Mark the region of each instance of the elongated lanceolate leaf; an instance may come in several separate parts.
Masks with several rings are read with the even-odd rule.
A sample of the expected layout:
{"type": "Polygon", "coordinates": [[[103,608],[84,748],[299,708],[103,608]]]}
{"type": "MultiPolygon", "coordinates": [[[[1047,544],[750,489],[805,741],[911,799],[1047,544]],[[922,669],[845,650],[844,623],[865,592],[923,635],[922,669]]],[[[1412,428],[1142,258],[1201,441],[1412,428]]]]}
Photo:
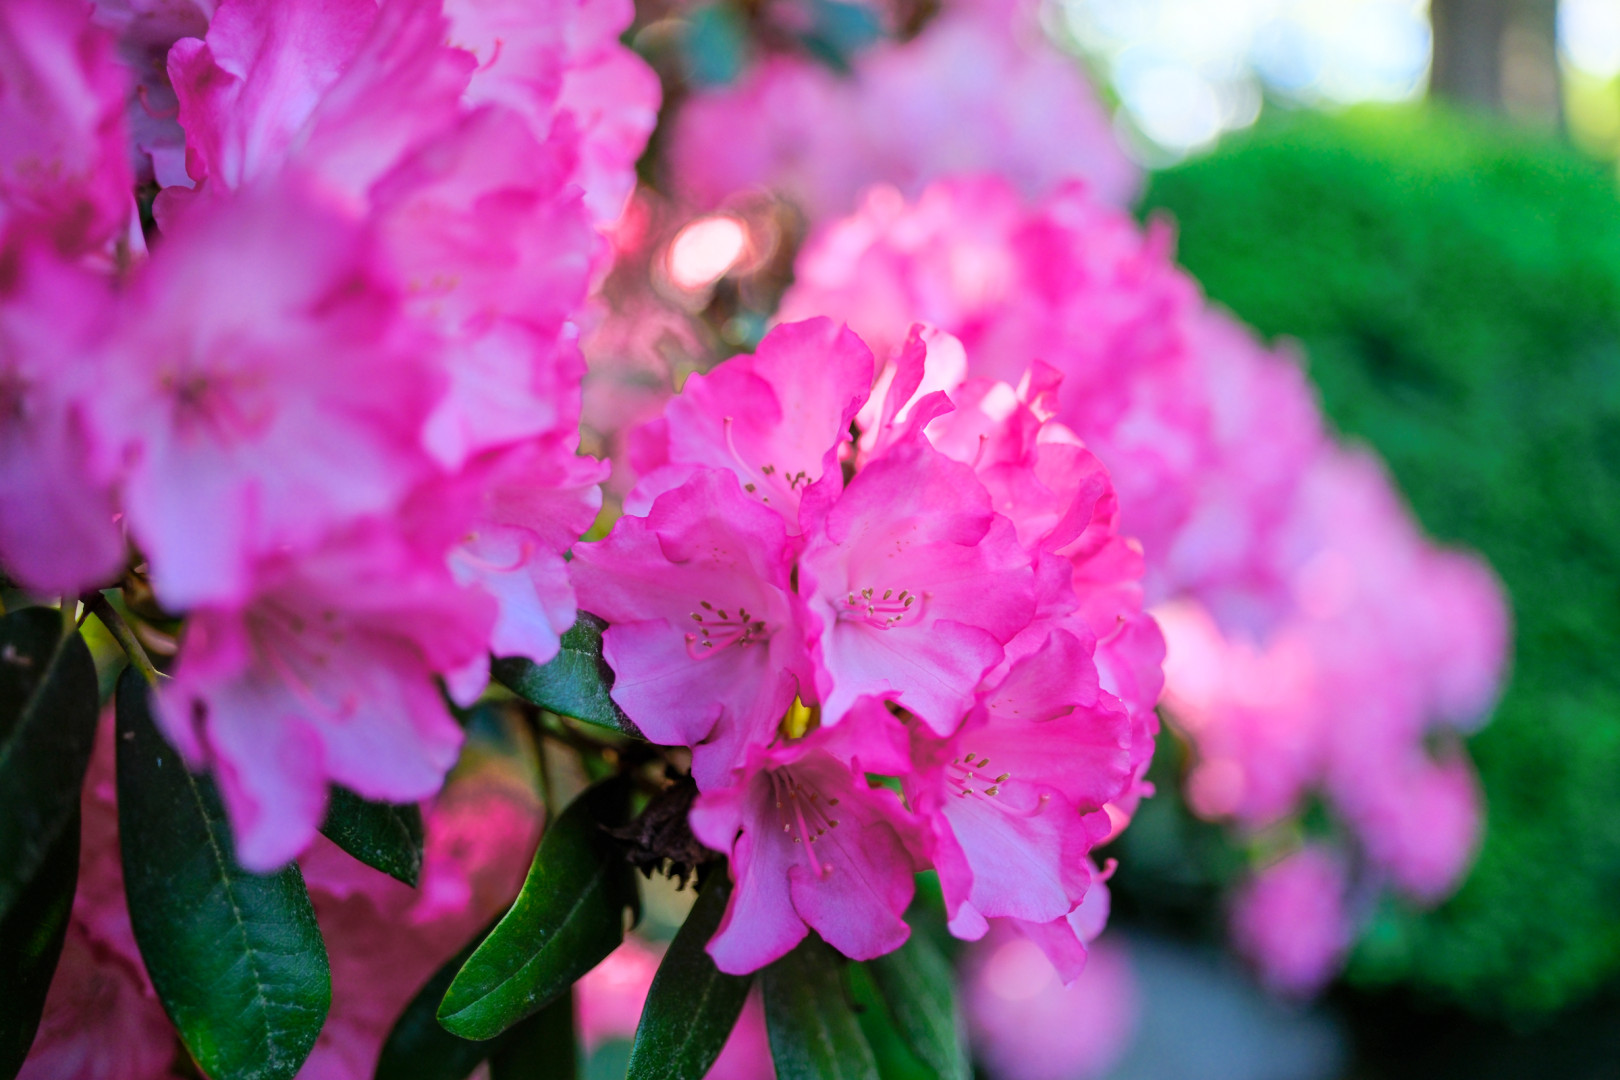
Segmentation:
{"type": "Polygon", "coordinates": [[[574,626],[563,634],[558,655],[546,664],[539,665],[523,658],[503,658],[494,660],[491,669],[494,678],[526,700],[549,711],[640,738],[642,734],[610,697],[614,675],[603,658],[602,636],[608,624],[590,613],[581,612],[574,626]]]}
{"type": "Polygon", "coordinates": [[[132,669],[122,675],[117,692],[117,765],[119,825],[126,891],[134,934],[157,994],[193,1058],[211,1080],[290,1080],[306,1060],[323,1024],[332,996],[328,960],[308,895],[295,864],[269,876],[251,875],[236,864],[230,832],[218,794],[209,778],[192,775],[153,725],[144,679],[132,669]]]}
{"type": "Polygon", "coordinates": [[[576,1080],[579,1072],[579,1061],[575,1031],[574,995],[570,990],[510,1030],[498,1040],[498,1046],[491,1058],[491,1080],[576,1080]]]}
{"type": "Polygon", "coordinates": [[[95,667],[87,648],[78,633],[64,636],[61,612],[38,607],[18,610],[0,618],[0,917],[4,916],[38,871],[67,821],[76,813],[96,731],[98,703],[95,667]]]}
{"type": "Polygon", "coordinates": [[[400,805],[367,800],[344,787],[334,786],[321,832],[356,859],[412,887],[417,885],[422,864],[424,835],[420,808],[414,804],[400,805]]]}
{"type": "Polygon", "coordinates": [[[466,1040],[443,1029],[434,1013],[459,970],[493,927],[491,923],[432,976],[398,1018],[381,1051],[373,1080],[465,1080],[485,1059],[491,1062],[492,1080],[571,1080],[577,1069],[572,999],[569,993],[493,1040],[466,1040]]]}
{"type": "Polygon", "coordinates": [[[704,948],[720,924],[733,888],[726,865],[712,869],[694,907],[668,949],[653,980],[635,1035],[628,1070],[628,1080],[702,1080],[718,1057],[738,1019],[753,981],[752,976],[735,976],[720,972],[704,948]]]}
{"type": "Polygon", "coordinates": [[[940,1080],[969,1080],[971,1071],[963,1024],[957,999],[955,974],[949,962],[923,934],[914,933],[902,948],[868,962],[865,966],[886,1003],[897,1031],[916,1055],[940,1080]]]}
{"type": "Polygon", "coordinates": [[[36,1034],[52,978],[61,953],[77,882],[80,833],[77,813],[61,829],[56,840],[6,916],[0,919],[0,1026],[0,1079],[11,1080],[19,1072],[36,1034]]]}
{"type": "Polygon", "coordinates": [[[879,1080],[875,1057],[858,1024],[842,979],[841,958],[812,932],[797,948],[765,969],[762,979],[769,1040],[778,1080],[879,1080]]]}
{"type": "Polygon", "coordinates": [[[471,1039],[491,1039],[549,1003],[622,942],[625,907],[635,907],[637,895],[632,869],[604,827],[622,826],[628,813],[628,783],[623,777],[602,781],[579,796],[547,830],[517,901],[455,978],[438,1011],[439,1021],[452,1033],[471,1039]]]}

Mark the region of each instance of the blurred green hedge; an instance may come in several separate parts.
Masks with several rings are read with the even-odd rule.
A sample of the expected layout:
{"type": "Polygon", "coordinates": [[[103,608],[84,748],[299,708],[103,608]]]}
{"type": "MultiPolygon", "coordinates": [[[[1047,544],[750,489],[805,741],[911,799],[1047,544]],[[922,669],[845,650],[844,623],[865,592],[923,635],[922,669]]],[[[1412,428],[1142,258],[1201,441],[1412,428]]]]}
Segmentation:
{"type": "Polygon", "coordinates": [[[1350,978],[1361,985],[1401,982],[1483,1012],[1524,1015],[1566,1005],[1620,970],[1620,205],[1613,174],[1557,143],[1432,110],[1351,111],[1348,115],[1284,114],[1201,159],[1154,176],[1143,213],[1168,213],[1179,223],[1181,259],[1212,296],[1268,335],[1290,335],[1303,343],[1328,414],[1341,431],[1380,450],[1425,526],[1439,539],[1475,548],[1487,556],[1511,589],[1517,638],[1512,681],[1490,725],[1471,741],[1488,800],[1488,835],[1477,866],[1458,896],[1427,915],[1391,906],[1381,911],[1358,947],[1350,978]]]}

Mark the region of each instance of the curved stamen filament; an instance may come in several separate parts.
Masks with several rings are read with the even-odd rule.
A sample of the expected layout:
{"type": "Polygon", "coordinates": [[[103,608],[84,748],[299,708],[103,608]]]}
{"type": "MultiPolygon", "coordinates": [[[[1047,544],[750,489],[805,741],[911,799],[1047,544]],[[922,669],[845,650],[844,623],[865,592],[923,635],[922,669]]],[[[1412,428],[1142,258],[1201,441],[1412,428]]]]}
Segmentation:
{"type": "Polygon", "coordinates": [[[769,771],[773,797],[777,810],[783,812],[783,832],[793,835],[794,843],[803,845],[813,873],[819,877],[827,877],[833,870],[833,863],[817,857],[814,845],[831,830],[835,830],[841,823],[827,812],[838,805],[838,800],[834,798],[823,800],[820,792],[811,787],[798,783],[791,773],[784,769],[769,771]]]}
{"type": "Polygon", "coordinates": [[[838,613],[841,619],[860,621],[879,629],[891,629],[908,620],[912,626],[921,621],[927,597],[921,597],[907,589],[884,589],[880,594],[873,588],[864,588],[858,593],[850,590],[846,599],[846,606],[838,613]]]}
{"type": "Polygon", "coordinates": [[[1009,771],[992,774],[990,758],[986,756],[975,759],[974,753],[969,752],[954,759],[946,768],[947,782],[959,798],[988,798],[1006,812],[1027,816],[1033,816],[1042,812],[1050,800],[1050,794],[1041,793],[1033,810],[1019,811],[1009,808],[1005,800],[997,798],[1014,778],[1009,771]]]}
{"type": "MultiPolygon", "coordinates": [[[[765,463],[757,470],[750,466],[735,444],[733,429],[734,425],[733,417],[727,415],[723,420],[723,429],[726,448],[741,473],[747,478],[743,484],[744,490],[750,494],[757,494],[760,486],[774,483],[779,490],[784,489],[789,493],[795,493],[801,485],[808,486],[811,479],[803,469],[791,474],[779,471],[773,464],[765,463]]],[[[769,495],[760,495],[761,501],[769,505],[769,495]]]]}
{"type": "Polygon", "coordinates": [[[701,612],[695,611],[688,615],[697,628],[685,635],[688,654],[694,659],[703,659],[716,655],[734,645],[746,648],[766,637],[766,625],[764,621],[756,619],[743,607],[738,607],[734,614],[723,608],[716,608],[707,601],[700,601],[701,612]]]}

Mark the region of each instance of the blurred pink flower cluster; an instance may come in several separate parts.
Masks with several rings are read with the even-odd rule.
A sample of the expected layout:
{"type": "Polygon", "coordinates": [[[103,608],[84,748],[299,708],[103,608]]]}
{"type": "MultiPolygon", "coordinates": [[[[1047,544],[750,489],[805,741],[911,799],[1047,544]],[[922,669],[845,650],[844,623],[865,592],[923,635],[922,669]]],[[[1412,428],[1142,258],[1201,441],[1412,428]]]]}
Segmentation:
{"type": "Polygon", "coordinates": [[[963,345],[945,333],[914,326],[883,369],[857,335],[822,318],[779,325],[757,349],[689,379],[661,416],[632,434],[630,455],[640,477],[609,537],[576,546],[570,568],[581,605],[609,620],[603,653],[616,675],[612,696],[653,742],[690,747],[699,796],[690,817],[697,838],[729,855],[737,889],[709,951],[723,971],[750,972],[786,953],[812,929],[852,959],[874,958],[904,943],[915,870],[937,869],[953,933],[976,940],[994,919],[1015,923],[1072,980],[1107,908],[1090,852],[1129,820],[1152,752],[1163,642],[1141,607],[1141,550],[1116,530],[1117,500],[1106,471],[1075,434],[1051,417],[1063,389],[1055,371],[1036,363],[1014,384],[989,378],[965,381],[963,345]],[[871,773],[896,778],[895,790],[868,784],[871,773]]]}
{"type": "Polygon", "coordinates": [[[1058,50],[1044,34],[1033,3],[980,0],[948,4],[914,39],[882,42],[855,54],[845,74],[807,57],[785,53],[765,56],[731,86],[699,91],[684,103],[671,129],[669,164],[674,192],[701,209],[714,208],[746,188],[768,188],[792,201],[814,223],[853,211],[863,190],[878,181],[893,184],[912,197],[937,178],[993,169],[1029,197],[1045,196],[1066,181],[1082,177],[1108,203],[1126,206],[1137,194],[1141,174],[1116,143],[1111,123],[1075,57],[1058,50]]]}
{"type": "MultiPolygon", "coordinates": [[[[1034,358],[1061,374],[1052,416],[1078,435],[1108,469],[1118,494],[1120,528],[1142,541],[1148,604],[1162,618],[1168,647],[1166,705],[1195,748],[1187,795],[1195,811],[1251,833],[1301,813],[1312,796],[1326,799],[1358,874],[1309,875],[1319,892],[1304,920],[1334,910],[1343,925],[1309,938],[1325,956],[1304,980],[1301,964],[1261,945],[1266,932],[1288,936],[1292,922],[1238,912],[1239,940],[1280,985],[1307,992],[1331,975],[1353,935],[1352,881],[1387,883],[1418,902],[1435,903],[1456,887],[1476,845],[1482,808],[1472,767],[1448,731],[1481,718],[1492,700],[1506,652],[1507,620],[1503,593],[1488,570],[1474,558],[1435,548],[1423,537],[1375,460],[1328,437],[1303,371],[1290,355],[1263,349],[1243,328],[1204,301],[1195,283],[1173,264],[1169,232],[1158,223],[1145,230],[1077,185],[1031,203],[998,178],[942,181],[910,203],[888,186],[870,190],[857,214],[822,228],[802,250],[780,317],[818,313],[845,319],[891,364],[899,363],[907,325],[919,318],[957,336],[965,352],[958,379],[1011,379],[1034,358]]],[[[1310,890],[1302,886],[1243,891],[1238,906],[1265,905],[1271,913],[1310,890]]]]}
{"type": "MultiPolygon", "coordinates": [[[[534,792],[518,777],[490,762],[462,770],[426,810],[424,862],[416,891],[359,863],[322,838],[299,860],[327,946],[332,976],[332,1008],[312,1054],[299,1073],[300,1080],[371,1080],[384,1039],[417,989],[516,894],[538,837],[542,814],[534,792]]],[[[83,795],[79,882],[62,957],[48,997],[41,1027],[20,1077],[25,1080],[167,1080],[193,1074],[182,1046],[154,991],[134,939],[123,886],[115,799],[113,723],[104,717],[83,795]]]]}
{"type": "Polygon", "coordinates": [[[999,1080],[1090,1080],[1107,1074],[1125,1053],[1136,1033],[1141,1003],[1128,949],[1109,934],[1093,945],[1083,975],[1066,983],[1033,943],[1001,926],[970,948],[963,964],[963,1006],[975,1054],[989,1075],[999,1080]]]}
{"type": "Polygon", "coordinates": [[[370,798],[406,802],[435,794],[463,737],[441,698],[440,679],[464,701],[483,688],[490,652],[548,660],[576,612],[561,555],[596,516],[605,464],[576,455],[582,365],[575,322],[605,248],[597,230],[619,215],[660,99],[657,78],[617,40],[633,15],[630,0],[99,0],[15,0],[0,13],[0,564],[26,588],[51,595],[117,583],[132,544],[162,608],[188,617],[173,678],[158,692],[161,723],[189,761],[218,777],[246,867],[280,866],[311,842],[334,781],[370,798]]]}

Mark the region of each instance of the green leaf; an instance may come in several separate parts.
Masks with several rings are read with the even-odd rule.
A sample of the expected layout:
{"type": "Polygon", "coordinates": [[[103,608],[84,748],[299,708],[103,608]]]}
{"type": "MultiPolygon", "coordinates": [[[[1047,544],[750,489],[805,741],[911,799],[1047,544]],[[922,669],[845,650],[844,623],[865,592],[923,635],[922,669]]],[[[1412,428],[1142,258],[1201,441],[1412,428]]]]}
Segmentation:
{"type": "Polygon", "coordinates": [[[769,1039],[778,1080],[878,1080],[877,1064],[851,1007],[841,971],[842,959],[813,932],[797,948],[765,969],[763,977],[764,999],[769,1039]]]}
{"type": "Polygon", "coordinates": [[[733,886],[724,863],[712,869],[691,912],[674,938],[654,978],[636,1032],[628,1069],[628,1080],[701,1080],[717,1059],[738,1019],[753,981],[752,976],[734,976],[719,971],[705,949],[723,917],[733,886]]]}
{"type": "Polygon", "coordinates": [[[547,830],[516,902],[455,978],[438,1012],[439,1021],[451,1032],[469,1039],[490,1039],[548,1004],[619,945],[624,935],[624,908],[637,905],[633,871],[604,827],[622,826],[628,811],[628,781],[621,777],[603,781],[582,793],[547,830]]]}
{"type": "Polygon", "coordinates": [[[423,858],[423,822],[419,807],[414,804],[400,805],[370,801],[341,786],[332,786],[326,818],[320,831],[345,851],[363,863],[413,887],[417,886],[423,858]]]}
{"type": "Polygon", "coordinates": [[[445,1030],[436,1017],[437,1008],[458,972],[494,926],[490,924],[433,975],[406,1007],[392,1029],[382,1049],[374,1080],[464,1080],[496,1047],[496,1042],[464,1039],[445,1030]]]}
{"type": "Polygon", "coordinates": [[[882,997],[865,965],[851,962],[844,970],[851,1001],[863,1034],[873,1053],[879,1076],[884,1080],[939,1080],[938,1075],[920,1061],[896,1028],[882,997]]]}
{"type": "Polygon", "coordinates": [[[575,1032],[574,997],[571,990],[513,1028],[498,1041],[499,1045],[491,1059],[491,1080],[575,1080],[579,1070],[579,1058],[575,1032]]]}
{"type": "Polygon", "coordinates": [[[435,1016],[436,1009],[460,969],[493,928],[492,923],[439,969],[411,1001],[393,1027],[381,1051],[373,1080],[464,1080],[486,1059],[491,1061],[492,1080],[563,1080],[574,1077],[577,1068],[572,995],[566,994],[494,1040],[466,1040],[445,1030],[435,1016]]]}
{"type": "Polygon", "coordinates": [[[894,1025],[912,1051],[940,1080],[970,1080],[971,1070],[964,1027],[956,995],[956,977],[949,962],[926,936],[914,932],[902,948],[868,962],[865,966],[886,1003],[894,1025]]]}
{"type": "Polygon", "coordinates": [[[329,962],[308,896],[295,863],[267,877],[250,874],[236,864],[229,826],[218,794],[209,778],[192,775],[152,723],[146,683],[132,668],[121,677],[117,693],[117,777],[119,824],[126,892],[134,934],[157,994],[192,1056],[210,1080],[291,1080],[313,1048],[331,1002],[329,962]]]}
{"type": "Polygon", "coordinates": [[[581,611],[575,625],[563,634],[558,655],[546,664],[539,665],[523,658],[496,658],[491,667],[493,677],[524,699],[549,711],[640,738],[641,732],[609,696],[615,677],[602,655],[602,635],[608,625],[596,616],[581,611]]]}
{"type": "Polygon", "coordinates": [[[67,823],[9,912],[0,922],[0,1022],[0,1077],[14,1078],[26,1058],[41,1018],[47,993],[61,953],[77,884],[80,832],[76,813],[67,823]]]}
{"type": "Polygon", "coordinates": [[[0,918],[11,908],[46,859],[65,824],[76,814],[95,735],[98,710],[96,671],[88,649],[77,633],[64,637],[62,615],[56,610],[36,607],[18,610],[0,618],[0,918]]]}

